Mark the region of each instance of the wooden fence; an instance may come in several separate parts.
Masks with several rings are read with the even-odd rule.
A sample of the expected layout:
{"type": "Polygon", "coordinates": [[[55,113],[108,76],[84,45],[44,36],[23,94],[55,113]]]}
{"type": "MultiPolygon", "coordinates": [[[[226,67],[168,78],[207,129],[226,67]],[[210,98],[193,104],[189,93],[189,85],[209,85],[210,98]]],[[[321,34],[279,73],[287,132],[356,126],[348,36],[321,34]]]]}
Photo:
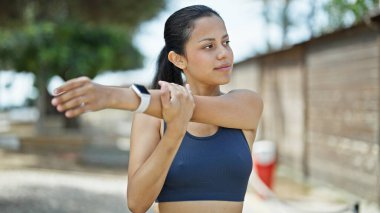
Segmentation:
{"type": "Polygon", "coordinates": [[[241,88],[248,88],[257,91],[262,97],[264,101],[264,111],[257,139],[269,139],[277,143],[279,160],[280,164],[290,167],[296,174],[306,177],[311,177],[325,181],[350,191],[364,198],[380,203],[380,152],[379,148],[380,116],[379,110],[380,102],[380,68],[379,64],[380,56],[380,34],[377,16],[372,19],[372,28],[362,22],[355,26],[313,39],[294,46],[289,49],[254,57],[235,64],[232,80],[226,89],[241,88]]]}

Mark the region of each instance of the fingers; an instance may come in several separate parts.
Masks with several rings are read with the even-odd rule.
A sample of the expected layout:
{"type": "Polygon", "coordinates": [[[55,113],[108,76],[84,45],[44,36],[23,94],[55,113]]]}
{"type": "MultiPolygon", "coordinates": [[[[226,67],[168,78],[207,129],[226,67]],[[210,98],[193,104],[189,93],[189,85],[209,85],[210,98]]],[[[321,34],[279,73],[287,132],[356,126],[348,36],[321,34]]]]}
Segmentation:
{"type": "Polygon", "coordinates": [[[92,97],[89,93],[93,86],[92,82],[86,77],[82,77],[74,79],[68,81],[63,85],[54,90],[54,95],[57,96],[53,98],[51,102],[53,106],[55,106],[59,112],[65,112],[65,117],[74,117],[78,115],[91,110],[91,97],[92,97]]]}
{"type": "Polygon", "coordinates": [[[67,110],[76,108],[77,107],[86,107],[86,105],[89,101],[87,97],[85,96],[77,96],[73,98],[64,102],[65,103],[58,104],[56,107],[59,112],[62,112],[67,110]]]}
{"type": "Polygon", "coordinates": [[[84,96],[86,96],[86,92],[91,89],[89,85],[83,85],[85,86],[78,87],[74,89],[70,90],[69,90],[54,98],[51,100],[52,105],[57,107],[60,105],[61,105],[66,109],[70,108],[77,105],[65,105],[68,103],[74,103],[69,101],[71,101],[76,98],[79,105],[81,102],[82,101],[78,99],[83,99],[84,96]]]}
{"type": "Polygon", "coordinates": [[[170,92],[167,86],[168,85],[162,85],[161,88],[161,101],[164,108],[168,108],[170,104],[170,92]]]}
{"type": "Polygon", "coordinates": [[[188,93],[191,100],[194,101],[194,99],[191,88],[189,84],[186,84],[186,89],[188,93]]]}
{"type": "Polygon", "coordinates": [[[185,85],[188,92],[192,94],[191,88],[189,84],[187,84],[185,85]]]}
{"type": "Polygon", "coordinates": [[[165,81],[159,81],[159,85],[161,86],[165,86],[169,88],[170,92],[174,94],[183,93],[187,92],[186,91],[186,89],[182,86],[174,83],[170,83],[165,81]]]}
{"type": "Polygon", "coordinates": [[[191,93],[191,89],[189,85],[183,86],[174,83],[170,83],[162,81],[159,83],[163,92],[161,97],[163,109],[162,114],[163,112],[163,119],[168,123],[174,122],[174,126],[181,126],[185,127],[191,118],[194,108],[194,101],[193,97],[191,93]]]}
{"type": "Polygon", "coordinates": [[[170,83],[169,85],[168,83],[168,87],[170,91],[173,101],[177,98],[181,98],[185,93],[186,92],[184,88],[184,87],[174,83],[170,83]]]}
{"type": "Polygon", "coordinates": [[[168,82],[160,80],[159,82],[158,80],[158,83],[161,87],[166,84],[168,84],[168,82]]]}
{"type": "Polygon", "coordinates": [[[83,76],[78,78],[72,79],[68,81],[63,85],[59,87],[54,90],[54,95],[57,96],[58,96],[66,92],[79,87],[86,83],[90,82],[91,80],[87,77],[83,76]]]}
{"type": "Polygon", "coordinates": [[[165,81],[160,81],[158,82],[161,87],[161,97],[162,103],[166,106],[172,105],[175,104],[179,104],[183,102],[188,98],[190,98],[190,100],[193,100],[190,85],[187,84],[186,87],[174,83],[170,83],[165,81]]]}
{"type": "Polygon", "coordinates": [[[174,83],[170,83],[163,81],[159,81],[159,85],[160,85],[162,89],[164,86],[166,90],[166,88],[170,91],[171,99],[170,99],[172,102],[176,100],[177,97],[180,97],[185,96],[183,97],[191,96],[192,98],[192,92],[189,84],[186,84],[185,87],[174,83]]]}
{"type": "Polygon", "coordinates": [[[91,111],[91,110],[88,109],[92,107],[91,106],[90,104],[86,105],[86,104],[83,106],[81,106],[68,110],[65,112],[65,116],[69,118],[75,117],[84,113],[91,111]]]}

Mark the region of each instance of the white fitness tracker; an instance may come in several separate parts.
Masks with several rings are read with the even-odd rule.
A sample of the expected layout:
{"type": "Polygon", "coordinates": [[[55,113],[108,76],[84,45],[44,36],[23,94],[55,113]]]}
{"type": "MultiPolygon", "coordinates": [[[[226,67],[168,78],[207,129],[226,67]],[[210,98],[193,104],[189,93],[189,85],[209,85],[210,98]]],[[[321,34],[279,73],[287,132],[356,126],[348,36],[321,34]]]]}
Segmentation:
{"type": "Polygon", "coordinates": [[[145,112],[149,106],[150,102],[151,96],[149,92],[146,88],[145,86],[137,84],[132,84],[131,88],[140,98],[140,103],[135,112],[145,112]]]}

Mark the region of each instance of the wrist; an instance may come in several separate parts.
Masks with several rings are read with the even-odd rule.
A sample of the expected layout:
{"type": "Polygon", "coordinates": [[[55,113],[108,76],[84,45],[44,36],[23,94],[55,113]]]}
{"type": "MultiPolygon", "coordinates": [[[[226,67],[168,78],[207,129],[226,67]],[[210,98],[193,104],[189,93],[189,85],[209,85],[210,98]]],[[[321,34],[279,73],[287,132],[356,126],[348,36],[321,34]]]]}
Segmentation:
{"type": "Polygon", "coordinates": [[[114,87],[105,86],[105,92],[106,90],[105,97],[106,95],[105,99],[107,100],[106,103],[106,108],[118,108],[118,107],[120,104],[120,100],[121,100],[119,91],[114,87]]]}
{"type": "Polygon", "coordinates": [[[167,123],[166,132],[169,135],[174,138],[182,138],[185,134],[187,130],[187,123],[185,126],[183,123],[169,122],[171,123],[167,123]]]}
{"type": "Polygon", "coordinates": [[[133,89],[122,87],[108,87],[108,93],[106,93],[108,96],[109,101],[106,103],[109,103],[109,108],[120,109],[125,109],[130,111],[134,111],[138,106],[140,101],[138,96],[131,90],[133,89]]]}
{"type": "Polygon", "coordinates": [[[105,108],[115,108],[115,105],[116,107],[118,103],[117,92],[114,88],[106,86],[104,86],[105,94],[105,108]]]}

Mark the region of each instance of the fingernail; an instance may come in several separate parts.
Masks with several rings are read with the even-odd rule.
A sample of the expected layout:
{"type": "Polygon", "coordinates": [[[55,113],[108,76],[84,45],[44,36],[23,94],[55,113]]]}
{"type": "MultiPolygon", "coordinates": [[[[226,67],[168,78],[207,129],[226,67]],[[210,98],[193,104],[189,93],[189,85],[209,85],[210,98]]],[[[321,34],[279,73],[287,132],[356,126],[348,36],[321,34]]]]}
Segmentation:
{"type": "Polygon", "coordinates": [[[54,98],[53,100],[52,98],[51,104],[55,106],[57,104],[57,100],[54,98]]]}

